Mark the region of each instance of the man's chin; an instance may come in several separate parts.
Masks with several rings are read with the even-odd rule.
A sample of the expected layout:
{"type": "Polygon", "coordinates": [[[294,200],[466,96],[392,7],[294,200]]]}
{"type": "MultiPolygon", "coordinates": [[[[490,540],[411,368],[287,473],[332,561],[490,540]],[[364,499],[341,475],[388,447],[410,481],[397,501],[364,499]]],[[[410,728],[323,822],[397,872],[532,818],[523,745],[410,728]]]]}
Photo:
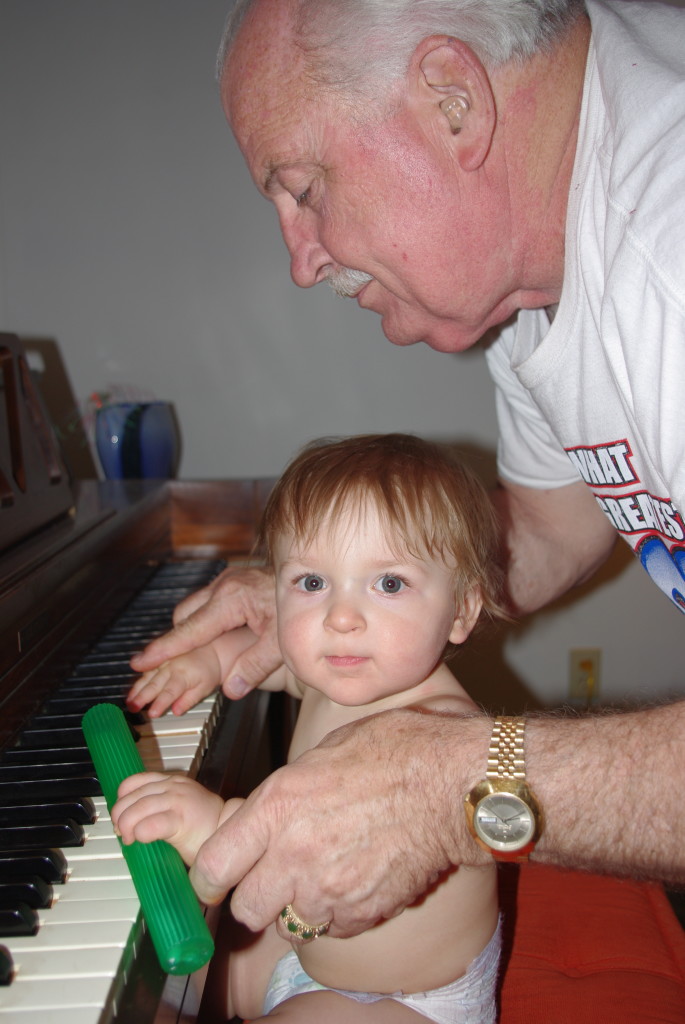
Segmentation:
{"type": "Polygon", "coordinates": [[[381,324],[383,332],[388,340],[393,344],[402,347],[423,343],[434,350],[447,353],[459,352],[472,346],[478,339],[479,335],[467,333],[454,322],[442,320],[430,325],[402,325],[395,322],[387,315],[381,315],[381,324]]]}
{"type": "Polygon", "coordinates": [[[395,325],[385,316],[381,316],[381,327],[386,338],[393,344],[397,346],[404,347],[420,343],[426,339],[423,336],[415,333],[411,333],[406,330],[401,330],[395,325]]]}

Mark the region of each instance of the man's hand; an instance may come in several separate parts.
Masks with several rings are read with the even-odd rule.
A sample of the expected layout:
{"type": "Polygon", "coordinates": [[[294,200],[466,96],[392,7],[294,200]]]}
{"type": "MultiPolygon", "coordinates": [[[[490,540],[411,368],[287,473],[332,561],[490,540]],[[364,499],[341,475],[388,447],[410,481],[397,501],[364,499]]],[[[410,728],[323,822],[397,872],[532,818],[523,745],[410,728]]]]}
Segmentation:
{"type": "Polygon", "coordinates": [[[482,763],[490,733],[490,720],[480,715],[468,718],[403,710],[381,713],[334,731],[318,746],[270,776],[201,848],[191,870],[191,880],[202,902],[217,903],[236,884],[231,906],[235,917],[256,932],[269,925],[289,902],[303,919],[315,923],[331,920],[330,934],[339,937],[358,934],[379,921],[396,915],[425,891],[442,873],[456,863],[487,864],[490,858],[467,836],[461,803],[463,794],[476,780],[478,773],[462,776],[454,751],[460,750],[465,765],[482,763]]]}
{"type": "Polygon", "coordinates": [[[242,650],[233,665],[222,688],[228,697],[240,698],[259,684],[281,664],[282,660],[277,643],[275,621],[275,592],[273,574],[260,568],[234,569],[229,568],[217,577],[211,584],[182,601],[174,611],[174,628],[163,636],[156,639],[143,651],[131,658],[131,665],[135,672],[145,672],[158,667],[167,660],[206,644],[225,632],[247,625],[258,638],[254,645],[242,650]]]}

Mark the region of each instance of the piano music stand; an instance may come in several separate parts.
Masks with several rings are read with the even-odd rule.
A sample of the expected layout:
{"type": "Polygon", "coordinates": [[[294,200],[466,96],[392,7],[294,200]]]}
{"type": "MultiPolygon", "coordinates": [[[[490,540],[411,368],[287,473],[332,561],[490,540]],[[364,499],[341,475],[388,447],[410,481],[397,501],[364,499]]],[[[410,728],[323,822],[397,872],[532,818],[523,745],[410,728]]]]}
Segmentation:
{"type": "Polygon", "coordinates": [[[0,552],[52,521],[68,513],[73,504],[71,485],[39,392],[33,380],[23,348],[17,336],[0,332],[0,464],[0,552]]]}

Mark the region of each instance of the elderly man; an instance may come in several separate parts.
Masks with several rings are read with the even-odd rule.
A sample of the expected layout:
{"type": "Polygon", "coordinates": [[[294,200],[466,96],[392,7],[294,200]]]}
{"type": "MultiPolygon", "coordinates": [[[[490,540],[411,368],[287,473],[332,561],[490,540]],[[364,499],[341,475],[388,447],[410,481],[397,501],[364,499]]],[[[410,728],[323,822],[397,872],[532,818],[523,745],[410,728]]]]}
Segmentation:
{"type": "MultiPolygon", "coordinates": [[[[501,426],[499,503],[507,541],[509,590],[519,612],[536,609],[588,576],[608,556],[618,529],[668,596],[683,605],[685,467],[679,403],[685,378],[685,69],[682,12],[653,3],[561,0],[382,0],[244,0],[237,4],[223,47],[221,81],[224,109],[258,188],[276,207],[296,284],[307,287],[325,280],[381,316],[385,333],[395,345],[423,341],[439,351],[465,350],[491,328],[503,325],[488,352],[501,426]]],[[[263,928],[288,903],[309,923],[331,921],[330,934],[351,935],[407,906],[447,866],[526,856],[549,863],[673,880],[685,878],[685,820],[667,795],[670,779],[685,781],[685,703],[584,719],[532,718],[524,722],[392,711],[331,734],[322,745],[271,777],[203,848],[191,872],[201,897],[215,902],[234,884],[233,910],[250,928],[263,928]]],[[[237,659],[223,689],[238,698],[259,682],[279,660],[273,629],[273,583],[255,571],[226,577],[179,609],[175,630],[135,659],[139,671],[246,622],[260,639],[237,659]]],[[[154,693],[144,687],[131,702],[183,711],[200,693],[154,693]]]]}

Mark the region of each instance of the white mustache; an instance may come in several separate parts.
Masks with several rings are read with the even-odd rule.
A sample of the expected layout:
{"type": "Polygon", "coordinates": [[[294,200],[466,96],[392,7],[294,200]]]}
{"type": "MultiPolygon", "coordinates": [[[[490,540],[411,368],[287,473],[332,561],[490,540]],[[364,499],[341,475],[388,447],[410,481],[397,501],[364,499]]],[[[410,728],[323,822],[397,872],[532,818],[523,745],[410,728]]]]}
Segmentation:
{"type": "Polygon", "coordinates": [[[357,270],[343,267],[333,271],[327,276],[326,281],[337,294],[343,297],[351,297],[357,294],[361,288],[373,280],[372,276],[364,272],[357,270]]]}

